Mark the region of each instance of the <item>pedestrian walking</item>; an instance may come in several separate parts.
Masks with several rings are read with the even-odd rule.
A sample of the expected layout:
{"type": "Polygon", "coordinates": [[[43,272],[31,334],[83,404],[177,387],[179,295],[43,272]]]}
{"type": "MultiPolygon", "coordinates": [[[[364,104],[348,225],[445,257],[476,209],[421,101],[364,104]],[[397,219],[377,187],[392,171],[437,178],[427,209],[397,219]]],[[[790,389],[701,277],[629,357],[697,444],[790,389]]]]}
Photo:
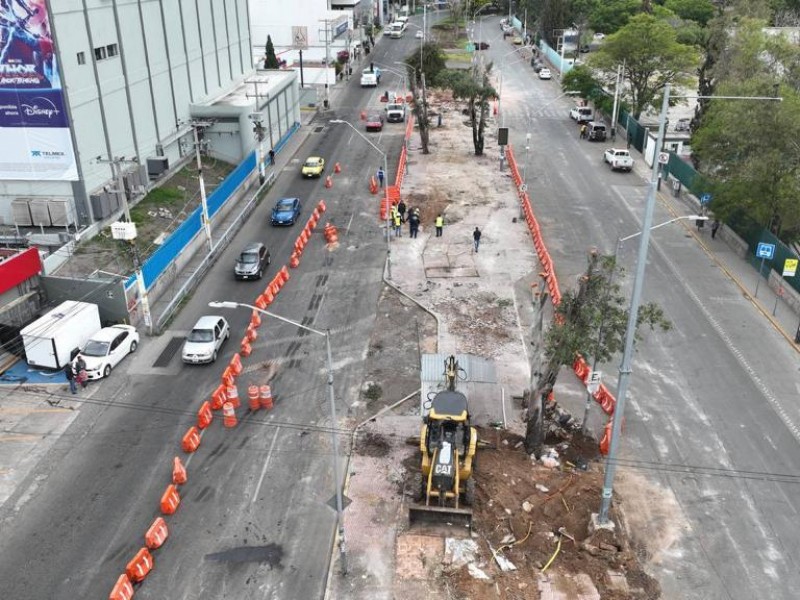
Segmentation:
{"type": "Polygon", "coordinates": [[[406,220],[406,209],[407,209],[406,205],[402,199],[401,199],[397,206],[397,210],[400,216],[401,220],[401,222],[405,222],[406,220]]]}
{"type": "Polygon", "coordinates": [[[580,139],[586,139],[587,133],[587,126],[583,123],[580,128],[580,139]]]}
{"type": "Polygon", "coordinates": [[[380,167],[377,172],[377,177],[379,182],[379,186],[382,188],[384,184],[385,174],[384,170],[380,167]]]}
{"type": "Polygon", "coordinates": [[[83,355],[78,354],[75,360],[74,370],[76,374],[76,382],[80,384],[82,388],[86,388],[88,384],[88,376],[86,370],[86,365],[85,361],[82,356],[83,355]]]}
{"type": "Polygon", "coordinates": [[[612,141],[615,141],[616,133],[616,128],[614,127],[612,127],[610,131],[612,141]]]}
{"type": "Polygon", "coordinates": [[[270,149],[268,154],[269,158],[270,165],[273,166],[275,165],[275,154],[274,149],[270,149]]]}
{"type": "Polygon", "coordinates": [[[478,227],[475,227],[474,231],[473,232],[473,241],[474,251],[477,253],[479,249],[480,241],[482,233],[478,227]]]}
{"type": "Polygon", "coordinates": [[[436,218],[435,223],[436,237],[441,237],[442,235],[444,222],[443,221],[443,217],[440,213],[436,218]]]}
{"type": "Polygon", "coordinates": [[[721,225],[719,219],[715,219],[712,224],[711,229],[711,238],[714,239],[721,225]]]}
{"type": "Polygon", "coordinates": [[[70,390],[72,394],[76,394],[77,392],[76,375],[73,369],[73,364],[70,362],[65,365],[64,369],[64,373],[68,381],[70,390]]]}
{"type": "Polygon", "coordinates": [[[401,237],[401,228],[402,222],[400,213],[397,210],[394,214],[393,218],[395,237],[401,237]]]}
{"type": "Polygon", "coordinates": [[[409,215],[409,229],[410,237],[416,239],[419,230],[420,218],[417,209],[409,215]]]}

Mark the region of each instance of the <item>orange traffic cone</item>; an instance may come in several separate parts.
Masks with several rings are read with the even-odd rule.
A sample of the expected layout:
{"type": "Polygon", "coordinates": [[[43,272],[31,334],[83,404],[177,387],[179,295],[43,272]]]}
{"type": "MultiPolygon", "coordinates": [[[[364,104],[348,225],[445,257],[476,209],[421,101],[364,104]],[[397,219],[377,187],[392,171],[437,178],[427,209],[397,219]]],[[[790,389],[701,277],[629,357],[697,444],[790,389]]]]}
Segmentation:
{"type": "Polygon", "coordinates": [[[317,208],[319,208],[320,212],[323,213],[325,212],[327,208],[325,203],[324,200],[321,199],[318,203],[317,208]]]}
{"type": "MultiPolygon", "coordinates": [[[[237,386],[233,385],[229,385],[226,389],[226,394],[227,402],[231,404],[234,408],[238,408],[240,405],[240,403],[237,386]]],[[[224,404],[223,409],[224,411],[224,404]]]]}
{"type": "Polygon", "coordinates": [[[234,428],[237,424],[237,420],[235,411],[234,406],[229,402],[223,403],[223,423],[224,427],[229,428],[234,428]]]}
{"type": "Polygon", "coordinates": [[[177,485],[181,485],[185,484],[188,478],[186,469],[179,457],[175,456],[173,463],[173,473],[172,478],[173,484],[177,485]]]}
{"type": "Polygon", "coordinates": [[[331,188],[333,185],[332,178],[331,176],[327,176],[325,180],[325,184],[324,184],[326,188],[331,188]]]}
{"type": "Polygon", "coordinates": [[[334,172],[336,173],[340,173],[341,171],[341,167],[339,162],[336,162],[334,166],[334,172]]]}
{"type": "Polygon", "coordinates": [[[259,387],[256,385],[250,385],[248,388],[248,402],[249,408],[253,411],[259,410],[260,406],[261,408],[260,402],[259,387]]]}
{"type": "Polygon", "coordinates": [[[260,399],[261,407],[267,410],[273,409],[273,398],[271,393],[271,389],[269,385],[262,385],[260,388],[260,399]]]}

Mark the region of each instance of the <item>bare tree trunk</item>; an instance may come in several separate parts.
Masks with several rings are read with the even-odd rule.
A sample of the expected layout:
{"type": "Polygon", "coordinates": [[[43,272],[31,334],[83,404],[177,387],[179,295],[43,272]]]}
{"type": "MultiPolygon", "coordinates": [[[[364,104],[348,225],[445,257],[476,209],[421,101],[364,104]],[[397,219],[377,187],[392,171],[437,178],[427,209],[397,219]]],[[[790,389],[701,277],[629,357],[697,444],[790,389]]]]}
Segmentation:
{"type": "Polygon", "coordinates": [[[427,103],[425,74],[421,73],[422,96],[421,117],[419,120],[419,127],[422,149],[422,153],[425,155],[429,154],[429,145],[428,147],[429,137],[428,106],[427,103]]]}
{"type": "Polygon", "coordinates": [[[530,403],[527,410],[525,443],[526,451],[530,454],[534,454],[537,458],[541,458],[545,437],[544,417],[547,398],[553,389],[558,375],[559,365],[552,362],[547,363],[546,369],[539,378],[535,390],[531,395],[530,403]]]}

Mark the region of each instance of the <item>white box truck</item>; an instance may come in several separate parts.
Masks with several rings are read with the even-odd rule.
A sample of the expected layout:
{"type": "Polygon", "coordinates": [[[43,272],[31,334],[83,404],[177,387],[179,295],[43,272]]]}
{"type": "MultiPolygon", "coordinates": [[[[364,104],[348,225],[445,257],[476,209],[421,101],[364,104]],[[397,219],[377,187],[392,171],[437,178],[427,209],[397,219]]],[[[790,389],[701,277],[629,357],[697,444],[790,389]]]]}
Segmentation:
{"type": "Polygon", "coordinates": [[[82,348],[92,335],[101,329],[99,311],[96,304],[74,301],[66,301],[21,330],[26,358],[29,365],[48,369],[61,369],[70,361],[72,351],[77,348],[82,348]]]}

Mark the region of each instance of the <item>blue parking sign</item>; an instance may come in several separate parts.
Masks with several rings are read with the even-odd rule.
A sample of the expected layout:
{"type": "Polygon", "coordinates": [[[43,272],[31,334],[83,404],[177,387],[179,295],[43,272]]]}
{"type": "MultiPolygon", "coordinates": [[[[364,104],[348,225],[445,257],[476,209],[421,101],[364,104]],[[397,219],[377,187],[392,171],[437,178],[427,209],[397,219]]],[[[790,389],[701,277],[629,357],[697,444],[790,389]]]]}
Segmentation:
{"type": "Polygon", "coordinates": [[[705,205],[709,204],[713,196],[709,193],[705,193],[700,197],[700,201],[701,205],[705,205]]]}
{"type": "Polygon", "coordinates": [[[775,244],[763,243],[759,243],[757,247],[756,256],[761,259],[765,259],[770,260],[774,257],[775,248],[775,244]]]}

